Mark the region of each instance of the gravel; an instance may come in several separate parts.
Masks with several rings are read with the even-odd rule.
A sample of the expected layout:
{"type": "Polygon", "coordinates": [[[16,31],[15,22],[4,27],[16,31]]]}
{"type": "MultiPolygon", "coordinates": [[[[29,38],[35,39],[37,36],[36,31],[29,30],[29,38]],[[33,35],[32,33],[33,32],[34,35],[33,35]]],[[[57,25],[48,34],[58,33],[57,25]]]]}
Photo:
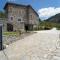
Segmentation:
{"type": "Polygon", "coordinates": [[[59,38],[60,31],[57,31],[58,30],[34,31],[38,33],[35,33],[35,34],[25,37],[24,39],[19,40],[11,44],[4,50],[4,52],[2,56],[2,53],[0,53],[0,56],[2,58],[1,60],[7,60],[8,57],[8,60],[60,60],[60,39],[59,38]],[[5,59],[3,59],[3,56],[5,59]],[[5,53],[5,55],[4,54],[5,53]],[[4,56],[5,56],[5,57],[4,56]]]}

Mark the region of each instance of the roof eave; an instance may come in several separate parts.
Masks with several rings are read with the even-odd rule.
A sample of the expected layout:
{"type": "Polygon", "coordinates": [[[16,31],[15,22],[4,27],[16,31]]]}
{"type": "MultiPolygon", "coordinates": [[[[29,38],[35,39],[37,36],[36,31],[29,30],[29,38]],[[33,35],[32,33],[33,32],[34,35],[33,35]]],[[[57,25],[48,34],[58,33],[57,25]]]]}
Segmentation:
{"type": "Polygon", "coordinates": [[[12,5],[21,6],[26,7],[26,5],[22,5],[14,3],[11,3],[7,2],[4,7],[5,10],[7,6],[8,5],[12,5]]]}

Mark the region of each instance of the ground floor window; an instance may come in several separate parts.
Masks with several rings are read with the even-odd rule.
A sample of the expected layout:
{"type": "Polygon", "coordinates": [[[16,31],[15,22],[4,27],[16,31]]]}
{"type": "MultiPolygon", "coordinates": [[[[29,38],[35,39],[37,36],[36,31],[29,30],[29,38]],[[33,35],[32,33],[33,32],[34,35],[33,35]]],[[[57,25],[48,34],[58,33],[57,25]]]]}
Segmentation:
{"type": "Polygon", "coordinates": [[[13,25],[9,23],[7,23],[7,31],[13,31],[13,25]]]}

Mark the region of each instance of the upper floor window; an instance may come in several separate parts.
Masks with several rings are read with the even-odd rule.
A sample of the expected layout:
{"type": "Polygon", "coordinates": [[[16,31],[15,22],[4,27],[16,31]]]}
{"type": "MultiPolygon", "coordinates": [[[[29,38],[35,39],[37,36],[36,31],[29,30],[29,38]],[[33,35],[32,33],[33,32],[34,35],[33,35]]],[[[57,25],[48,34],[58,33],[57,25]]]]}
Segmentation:
{"type": "Polygon", "coordinates": [[[13,20],[13,17],[11,17],[11,20],[13,20]]]}
{"type": "Polygon", "coordinates": [[[18,21],[21,21],[21,19],[18,19],[18,21]]]}

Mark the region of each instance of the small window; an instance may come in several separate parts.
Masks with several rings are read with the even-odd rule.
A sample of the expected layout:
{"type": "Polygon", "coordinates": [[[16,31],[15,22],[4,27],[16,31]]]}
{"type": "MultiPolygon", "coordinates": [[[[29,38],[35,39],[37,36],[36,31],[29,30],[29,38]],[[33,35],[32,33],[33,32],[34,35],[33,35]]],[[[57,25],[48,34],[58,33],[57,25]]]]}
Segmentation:
{"type": "Polygon", "coordinates": [[[13,17],[11,17],[11,20],[13,20],[13,17]]]}
{"type": "Polygon", "coordinates": [[[18,19],[18,21],[21,21],[21,19],[18,19]]]}

